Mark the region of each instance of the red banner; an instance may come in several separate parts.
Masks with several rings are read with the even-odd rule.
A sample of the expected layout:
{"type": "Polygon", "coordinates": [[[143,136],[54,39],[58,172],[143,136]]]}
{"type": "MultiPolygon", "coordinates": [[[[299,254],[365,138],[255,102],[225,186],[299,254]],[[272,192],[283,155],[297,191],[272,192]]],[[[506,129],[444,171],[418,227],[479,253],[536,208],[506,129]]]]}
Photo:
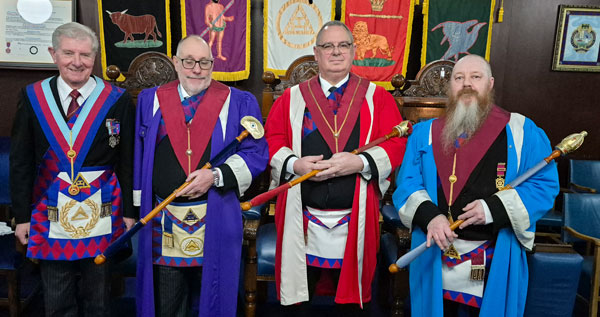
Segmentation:
{"type": "Polygon", "coordinates": [[[352,72],[368,79],[390,90],[393,88],[390,82],[393,76],[397,74],[405,75],[410,43],[414,4],[414,0],[343,0],[343,20],[352,32],[356,46],[355,59],[353,63],[352,72]]]}

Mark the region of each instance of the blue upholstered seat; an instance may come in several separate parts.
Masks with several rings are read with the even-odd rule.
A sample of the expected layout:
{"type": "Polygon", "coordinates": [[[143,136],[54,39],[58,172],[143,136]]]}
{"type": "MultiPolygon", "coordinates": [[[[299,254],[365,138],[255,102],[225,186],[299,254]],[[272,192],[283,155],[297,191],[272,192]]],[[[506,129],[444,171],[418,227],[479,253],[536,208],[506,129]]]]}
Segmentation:
{"type": "Polygon", "coordinates": [[[566,193],[564,196],[564,221],[565,231],[563,237],[564,241],[569,243],[583,240],[591,243],[594,256],[585,256],[579,283],[579,292],[584,298],[588,298],[590,303],[590,316],[597,316],[600,287],[598,283],[598,274],[600,274],[600,195],[596,194],[566,193]]]}
{"type": "Polygon", "coordinates": [[[551,316],[572,316],[576,296],[576,292],[583,259],[578,253],[557,253],[537,252],[532,254],[528,255],[529,277],[529,281],[525,311],[525,316],[531,317],[536,316],[544,317],[551,316]]]}
{"type": "Polygon", "coordinates": [[[576,192],[591,192],[600,193],[600,161],[596,160],[572,160],[569,161],[569,185],[570,189],[576,192]]]}
{"type": "Polygon", "coordinates": [[[275,224],[274,223],[270,223],[259,226],[256,240],[257,262],[257,275],[262,276],[275,276],[275,258],[276,240],[277,236],[275,224]]]}

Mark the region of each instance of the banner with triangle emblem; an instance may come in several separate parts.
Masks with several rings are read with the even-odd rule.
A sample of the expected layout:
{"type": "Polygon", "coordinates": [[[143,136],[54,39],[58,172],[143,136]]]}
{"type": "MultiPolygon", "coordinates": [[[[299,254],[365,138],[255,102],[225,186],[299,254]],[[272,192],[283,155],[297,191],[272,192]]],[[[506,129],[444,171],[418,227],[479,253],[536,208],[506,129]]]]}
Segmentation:
{"type": "Polygon", "coordinates": [[[300,0],[264,0],[264,56],[263,63],[265,71],[270,71],[277,75],[284,75],[290,64],[296,59],[304,55],[312,55],[318,31],[324,23],[334,19],[335,15],[335,1],[327,0],[312,1],[300,0]]]}

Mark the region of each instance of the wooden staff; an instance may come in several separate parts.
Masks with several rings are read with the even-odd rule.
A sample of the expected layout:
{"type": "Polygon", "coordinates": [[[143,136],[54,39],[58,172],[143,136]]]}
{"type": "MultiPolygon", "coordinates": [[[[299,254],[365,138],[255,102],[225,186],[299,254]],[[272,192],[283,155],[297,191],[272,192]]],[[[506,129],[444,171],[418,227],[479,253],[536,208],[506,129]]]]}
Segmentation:
{"type": "MultiPolygon", "coordinates": [[[[533,167],[512,181],[507,185],[503,187],[500,191],[514,188],[535,174],[553,160],[561,156],[572,152],[579,148],[587,135],[587,131],[582,131],[582,132],[570,135],[563,139],[555,148],[551,155],[545,158],[533,167]]],[[[404,268],[427,249],[426,241],[420,245],[399,258],[396,262],[390,265],[388,269],[392,273],[398,272],[400,268],[404,268]]],[[[457,220],[450,225],[450,229],[453,231],[461,225],[465,220],[457,220]]]]}
{"type": "MultiPolygon", "coordinates": [[[[107,257],[111,256],[119,250],[125,242],[130,240],[132,236],[136,233],[170,203],[176,198],[177,193],[187,187],[191,182],[186,181],[174,191],[165,199],[144,217],[137,222],[133,227],[108,246],[104,253],[97,256],[94,260],[95,263],[99,265],[105,262],[107,257]]],[[[239,143],[249,135],[256,139],[262,138],[264,134],[264,129],[261,123],[255,118],[250,116],[246,116],[242,118],[240,123],[245,129],[238,137],[223,149],[212,159],[204,165],[201,169],[210,169],[214,164],[223,160],[232,150],[236,148],[239,143]]]]}
{"type": "MultiPolygon", "coordinates": [[[[241,209],[246,211],[255,206],[262,204],[273,198],[292,187],[314,176],[323,170],[312,170],[312,171],[302,176],[269,191],[259,195],[250,200],[251,201],[241,203],[241,209]]],[[[393,127],[393,130],[388,134],[372,141],[372,142],[352,151],[351,154],[358,154],[367,150],[393,137],[409,136],[412,132],[412,124],[407,120],[393,127]]]]}

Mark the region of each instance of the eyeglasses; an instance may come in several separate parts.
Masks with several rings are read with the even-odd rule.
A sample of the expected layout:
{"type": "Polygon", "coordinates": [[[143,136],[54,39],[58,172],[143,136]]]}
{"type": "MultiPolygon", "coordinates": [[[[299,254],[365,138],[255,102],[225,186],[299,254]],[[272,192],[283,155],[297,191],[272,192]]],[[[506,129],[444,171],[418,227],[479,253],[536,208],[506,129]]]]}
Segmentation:
{"type": "Polygon", "coordinates": [[[206,59],[196,60],[189,58],[184,59],[177,57],[181,60],[183,68],[188,69],[192,69],[195,67],[196,63],[199,64],[200,68],[203,70],[207,70],[211,69],[212,66],[214,61],[212,60],[206,59]]]}
{"type": "Polygon", "coordinates": [[[333,53],[333,52],[336,47],[339,51],[339,52],[343,54],[348,53],[353,46],[353,43],[349,42],[340,42],[340,43],[336,45],[332,43],[326,43],[318,45],[319,44],[315,45],[320,48],[321,48],[324,53],[329,54],[333,53]]]}

